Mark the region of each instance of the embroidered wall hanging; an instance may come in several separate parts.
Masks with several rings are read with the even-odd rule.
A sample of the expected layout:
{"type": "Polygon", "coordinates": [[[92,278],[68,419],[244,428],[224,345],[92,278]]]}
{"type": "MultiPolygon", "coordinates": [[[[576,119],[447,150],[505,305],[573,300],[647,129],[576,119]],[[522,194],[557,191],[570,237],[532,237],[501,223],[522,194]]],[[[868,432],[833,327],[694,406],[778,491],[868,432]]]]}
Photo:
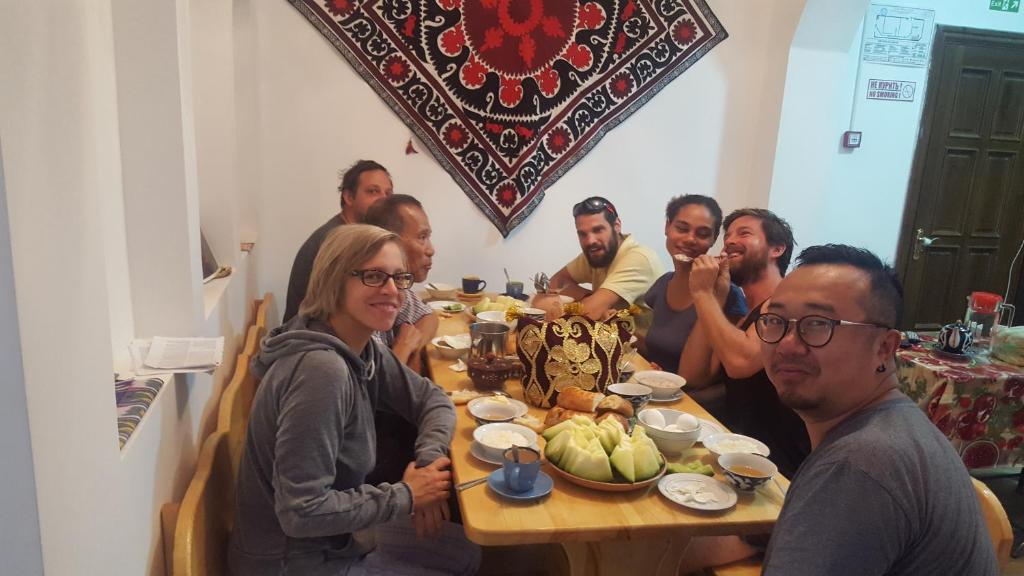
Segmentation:
{"type": "Polygon", "coordinates": [[[545,189],[583,157],[606,134],[728,35],[703,0],[289,0],[334,46],[417,135],[458,184],[505,237],[537,207],[545,189]]]}

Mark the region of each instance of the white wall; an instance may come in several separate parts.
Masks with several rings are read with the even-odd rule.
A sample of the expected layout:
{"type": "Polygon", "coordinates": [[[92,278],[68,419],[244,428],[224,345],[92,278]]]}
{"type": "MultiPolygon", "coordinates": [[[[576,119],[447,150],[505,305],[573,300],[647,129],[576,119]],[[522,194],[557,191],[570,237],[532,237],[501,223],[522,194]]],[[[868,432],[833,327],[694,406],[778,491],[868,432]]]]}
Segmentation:
{"type": "MultiPolygon", "coordinates": [[[[68,1],[0,4],[0,153],[5,172],[0,219],[0,311],[4,383],[0,405],[0,460],[5,464],[4,493],[0,500],[0,574],[92,574],[131,575],[164,573],[158,510],[162,504],[180,499],[191,476],[199,442],[214,428],[218,395],[230,372],[257,293],[255,258],[237,254],[239,224],[230,207],[239,204],[239,191],[232,188],[234,126],[229,122],[203,124],[207,131],[193,129],[206,101],[192,109],[193,82],[202,84],[214,71],[235,74],[223,51],[210,55],[211,69],[203,68],[203,53],[195,55],[199,70],[193,75],[189,2],[99,0],[88,4],[68,1]],[[179,378],[164,389],[124,450],[118,448],[111,356],[130,332],[147,333],[226,336],[225,363],[215,374],[179,378]],[[206,318],[198,278],[199,197],[211,181],[225,206],[225,237],[235,272],[224,295],[206,318]],[[204,145],[203,165],[197,167],[196,148],[204,145]]],[[[219,46],[213,37],[231,31],[230,1],[218,2],[221,29],[200,29],[200,51],[219,46]]]]}
{"type": "Polygon", "coordinates": [[[20,337],[17,318],[16,298],[11,256],[7,206],[2,163],[2,148],[0,148],[0,379],[4,384],[0,389],[0,459],[5,463],[4,487],[0,494],[0,567],[1,574],[33,575],[42,573],[42,557],[29,427],[21,355],[20,337]]]}
{"type": "MultiPolygon", "coordinates": [[[[815,46],[794,45],[788,74],[770,207],[791,221],[800,247],[829,242],[849,243],[869,248],[885,259],[895,259],[907,188],[919,131],[928,70],[863,62],[857,74],[862,30],[845,29],[815,46]],[[914,102],[893,102],[866,99],[867,82],[872,79],[917,81],[918,93],[914,102]],[[862,147],[851,152],[840,147],[842,132],[849,129],[863,131],[862,147]]],[[[1024,14],[989,11],[987,2],[964,2],[960,0],[889,0],[878,4],[934,9],[936,24],[1024,32],[1024,14]]],[[[811,0],[797,35],[827,29],[840,23],[852,24],[848,18],[836,18],[835,10],[860,9],[862,18],[867,1],[811,0]]]]}
{"type": "Polygon", "coordinates": [[[410,132],[321,35],[287,2],[250,2],[256,21],[255,71],[259,88],[259,154],[243,168],[259,171],[260,236],[262,252],[260,285],[283,298],[294,254],[309,234],[338,210],[337,171],[360,158],[374,158],[388,167],[394,176],[396,190],[418,196],[431,218],[437,252],[431,280],[455,282],[463,275],[478,274],[499,289],[503,283],[503,265],[520,280],[538,271],[554,272],[579,251],[570,215],[572,205],[590,194],[604,194],[619,206],[625,230],[663,254],[663,208],[670,197],[684,192],[714,195],[726,209],[766,204],[789,44],[804,2],[797,0],[752,3],[744,0],[714,0],[708,3],[731,35],[625,122],[607,135],[595,149],[549,189],[545,199],[528,220],[504,240],[429,154],[403,155],[410,132]]]}

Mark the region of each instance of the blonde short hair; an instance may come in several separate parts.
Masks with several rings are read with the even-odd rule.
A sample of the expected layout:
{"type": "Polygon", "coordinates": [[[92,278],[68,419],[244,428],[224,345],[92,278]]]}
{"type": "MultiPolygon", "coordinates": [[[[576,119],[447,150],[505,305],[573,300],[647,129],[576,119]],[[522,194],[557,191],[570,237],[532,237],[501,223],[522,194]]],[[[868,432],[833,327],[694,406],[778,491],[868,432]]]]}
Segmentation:
{"type": "Polygon", "coordinates": [[[378,227],[364,224],[349,224],[340,226],[331,231],[322,244],[314,261],[312,272],[305,297],[300,305],[299,314],[323,320],[343,307],[346,291],[346,285],[351,273],[373,257],[387,242],[394,242],[401,248],[398,235],[378,227]]]}

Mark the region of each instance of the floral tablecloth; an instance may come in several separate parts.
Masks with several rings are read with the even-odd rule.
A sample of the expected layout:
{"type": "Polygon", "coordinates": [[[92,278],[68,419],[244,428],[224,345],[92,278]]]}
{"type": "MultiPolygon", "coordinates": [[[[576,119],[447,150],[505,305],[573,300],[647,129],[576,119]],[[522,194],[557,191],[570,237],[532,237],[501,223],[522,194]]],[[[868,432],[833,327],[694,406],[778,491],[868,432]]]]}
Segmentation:
{"type": "Polygon", "coordinates": [[[936,350],[934,338],[925,336],[920,344],[897,351],[897,373],[902,391],[921,406],[931,420],[949,439],[969,468],[1006,467],[1024,464],[1024,369],[990,358],[986,351],[962,358],[953,357],[936,350]]]}

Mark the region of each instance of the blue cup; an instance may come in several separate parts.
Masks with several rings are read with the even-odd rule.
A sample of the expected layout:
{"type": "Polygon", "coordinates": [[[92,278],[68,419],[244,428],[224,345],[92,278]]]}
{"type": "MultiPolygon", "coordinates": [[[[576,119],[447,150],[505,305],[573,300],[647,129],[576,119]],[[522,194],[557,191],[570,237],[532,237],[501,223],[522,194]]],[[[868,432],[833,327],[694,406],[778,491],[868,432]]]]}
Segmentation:
{"type": "Polygon", "coordinates": [[[530,491],[533,487],[539,474],[541,463],[541,457],[539,452],[531,448],[513,446],[503,452],[503,474],[507,488],[512,492],[521,493],[530,491]]]}
{"type": "Polygon", "coordinates": [[[511,281],[506,284],[506,295],[513,297],[519,297],[523,295],[524,289],[524,283],[517,281],[511,281]]]}
{"type": "Polygon", "coordinates": [[[474,276],[467,276],[462,279],[462,289],[465,294],[475,294],[481,292],[486,286],[486,281],[474,276]]]}

